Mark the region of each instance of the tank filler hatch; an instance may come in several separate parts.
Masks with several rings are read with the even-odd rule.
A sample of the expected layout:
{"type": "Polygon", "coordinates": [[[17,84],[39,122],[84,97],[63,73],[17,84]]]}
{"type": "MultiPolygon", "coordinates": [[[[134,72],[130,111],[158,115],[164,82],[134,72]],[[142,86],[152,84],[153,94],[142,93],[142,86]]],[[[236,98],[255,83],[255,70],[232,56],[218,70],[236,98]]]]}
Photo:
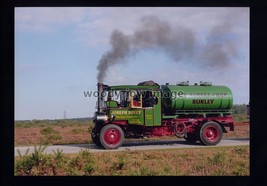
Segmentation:
{"type": "Polygon", "coordinates": [[[189,86],[189,81],[180,81],[182,82],[177,82],[177,84],[175,85],[180,86],[189,86]]]}
{"type": "Polygon", "coordinates": [[[213,83],[209,82],[200,81],[200,86],[212,86],[212,84],[213,83]]]}

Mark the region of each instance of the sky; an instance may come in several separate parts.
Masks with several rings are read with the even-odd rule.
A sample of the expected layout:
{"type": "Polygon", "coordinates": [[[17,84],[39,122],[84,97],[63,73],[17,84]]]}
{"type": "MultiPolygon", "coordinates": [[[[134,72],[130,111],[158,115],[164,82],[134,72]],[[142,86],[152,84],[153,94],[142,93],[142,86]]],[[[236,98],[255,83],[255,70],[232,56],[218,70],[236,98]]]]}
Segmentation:
{"type": "Polygon", "coordinates": [[[207,81],[211,82],[215,85],[224,85],[232,89],[234,104],[249,104],[249,8],[243,7],[212,7],[208,8],[180,7],[66,7],[15,7],[15,120],[52,119],[64,119],[64,113],[66,118],[92,117],[96,108],[96,97],[85,97],[84,92],[97,90],[97,77],[99,72],[98,67],[100,61],[120,47],[124,49],[118,41],[124,38],[128,43],[129,49],[115,61],[107,61],[108,65],[102,82],[109,85],[137,84],[143,81],[152,80],[160,84],[170,83],[175,84],[180,81],[187,81],[191,84],[207,81]],[[146,38],[136,39],[141,33],[147,33],[146,38]],[[114,33],[120,36],[115,40],[114,33]]]}

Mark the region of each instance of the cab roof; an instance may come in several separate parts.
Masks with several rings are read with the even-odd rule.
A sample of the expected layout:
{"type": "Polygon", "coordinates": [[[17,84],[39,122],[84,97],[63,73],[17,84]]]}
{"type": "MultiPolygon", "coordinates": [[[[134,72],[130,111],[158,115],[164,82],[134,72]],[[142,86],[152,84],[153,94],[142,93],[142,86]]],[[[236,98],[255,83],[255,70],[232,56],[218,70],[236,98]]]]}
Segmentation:
{"type": "Polygon", "coordinates": [[[156,85],[120,85],[116,86],[109,86],[109,90],[159,90],[160,87],[156,85]]]}

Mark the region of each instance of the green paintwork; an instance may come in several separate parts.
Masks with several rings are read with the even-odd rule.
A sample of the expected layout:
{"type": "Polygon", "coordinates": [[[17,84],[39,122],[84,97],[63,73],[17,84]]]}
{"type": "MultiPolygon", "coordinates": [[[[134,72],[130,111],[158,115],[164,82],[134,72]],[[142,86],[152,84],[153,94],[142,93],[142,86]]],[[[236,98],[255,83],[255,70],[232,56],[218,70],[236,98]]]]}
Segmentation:
{"type": "Polygon", "coordinates": [[[106,103],[107,107],[112,108],[117,108],[118,107],[118,103],[116,101],[110,100],[112,101],[106,101],[106,103]]]}
{"type": "Polygon", "coordinates": [[[162,121],[160,120],[162,120],[161,101],[161,92],[159,91],[153,91],[153,95],[157,97],[158,98],[158,102],[155,106],[154,104],[153,110],[154,108],[153,112],[154,110],[154,124],[152,125],[157,126],[161,126],[162,121]]]}
{"type": "Polygon", "coordinates": [[[164,112],[168,114],[168,112],[173,113],[178,111],[203,110],[230,110],[233,104],[233,98],[231,90],[225,86],[210,86],[190,85],[186,86],[168,85],[162,85],[162,90],[164,99],[163,100],[163,106],[164,112]],[[171,98],[166,98],[167,92],[173,92],[171,98]]]}
{"type": "Polygon", "coordinates": [[[180,114],[196,113],[194,114],[203,113],[201,114],[229,112],[233,104],[233,98],[231,90],[225,86],[213,86],[209,83],[204,84],[200,85],[189,85],[185,84],[177,85],[162,85],[160,90],[158,86],[123,85],[117,86],[110,86],[110,91],[117,91],[148,90],[152,90],[152,94],[158,98],[158,103],[152,107],[135,108],[125,107],[118,107],[117,101],[106,101],[106,104],[109,111],[108,113],[109,117],[113,114],[116,116],[114,120],[126,120],[130,124],[142,125],[149,126],[161,126],[162,122],[162,116],[164,118],[169,117],[174,118],[179,117],[180,114]],[[167,96],[167,92],[171,93],[169,97],[167,96]]]}
{"type": "Polygon", "coordinates": [[[111,108],[109,114],[109,116],[110,118],[113,113],[115,116],[115,121],[118,120],[128,120],[128,123],[131,124],[143,125],[144,123],[144,118],[143,120],[144,113],[143,109],[115,109],[111,108]]]}
{"type": "Polygon", "coordinates": [[[118,86],[110,86],[109,89],[111,91],[123,91],[128,90],[126,91],[139,90],[152,90],[152,94],[156,96],[158,98],[158,102],[154,107],[136,108],[131,108],[128,106],[123,108],[119,108],[117,102],[112,100],[110,101],[106,101],[106,104],[109,109],[108,115],[110,118],[113,113],[115,117],[114,121],[119,120],[127,120],[129,124],[133,124],[149,126],[160,126],[161,124],[161,93],[159,90],[159,86],[151,85],[144,86],[136,85],[120,85],[118,86]]]}
{"type": "Polygon", "coordinates": [[[145,112],[145,125],[148,126],[153,126],[153,122],[154,116],[153,117],[154,113],[153,115],[153,109],[146,109],[144,110],[145,112]]]}
{"type": "Polygon", "coordinates": [[[129,124],[133,124],[149,126],[161,126],[161,119],[162,121],[161,114],[161,92],[159,91],[152,91],[152,94],[158,98],[158,102],[154,107],[136,108],[131,108],[127,107],[123,108],[119,108],[116,101],[106,101],[106,103],[109,109],[109,110],[108,114],[110,118],[113,113],[116,116],[114,120],[114,121],[119,120],[127,120],[129,124]]]}

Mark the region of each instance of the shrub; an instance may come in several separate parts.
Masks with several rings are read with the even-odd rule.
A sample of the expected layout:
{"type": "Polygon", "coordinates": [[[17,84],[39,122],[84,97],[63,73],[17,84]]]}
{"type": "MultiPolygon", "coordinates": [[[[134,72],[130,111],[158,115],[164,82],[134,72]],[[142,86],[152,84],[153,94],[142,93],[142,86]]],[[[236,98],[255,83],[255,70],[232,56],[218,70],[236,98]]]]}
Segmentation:
{"type": "Polygon", "coordinates": [[[112,167],[110,167],[114,170],[122,170],[127,161],[127,157],[121,156],[123,155],[119,155],[117,161],[113,162],[112,167]]]}
{"type": "Polygon", "coordinates": [[[117,159],[118,160],[113,163],[111,168],[114,170],[122,170],[126,163],[128,159],[128,156],[127,158],[126,153],[121,153],[123,154],[119,154],[117,158],[117,159]]]}
{"type": "Polygon", "coordinates": [[[120,170],[123,168],[126,163],[128,159],[126,155],[125,157],[125,154],[122,154],[118,156],[118,160],[117,164],[118,166],[116,167],[120,170]]]}
{"type": "Polygon", "coordinates": [[[247,167],[245,162],[239,161],[240,162],[236,162],[234,165],[232,172],[233,175],[239,176],[241,175],[245,175],[247,170],[248,170],[248,167],[247,167]]]}
{"type": "Polygon", "coordinates": [[[21,152],[18,150],[19,157],[15,164],[15,175],[44,175],[48,173],[49,172],[48,169],[50,166],[52,162],[51,159],[51,157],[46,154],[43,153],[46,147],[47,146],[39,146],[38,149],[35,145],[34,150],[34,152],[30,154],[29,153],[28,154],[29,150],[28,148],[25,154],[26,155],[21,155],[21,152]]]}
{"type": "Polygon", "coordinates": [[[81,150],[78,157],[80,161],[77,163],[79,163],[82,170],[84,171],[85,175],[92,174],[97,168],[96,163],[95,165],[95,160],[91,153],[87,150],[81,150]]]}
{"type": "Polygon", "coordinates": [[[45,144],[45,145],[49,144],[53,144],[55,141],[63,139],[61,138],[63,137],[59,134],[60,133],[52,128],[52,127],[48,126],[50,127],[45,127],[45,128],[41,130],[41,134],[43,135],[41,139],[41,144],[45,144]]]}
{"type": "Polygon", "coordinates": [[[83,165],[83,170],[85,173],[86,174],[91,174],[95,169],[95,165],[91,162],[86,162],[84,166],[83,165]]]}
{"type": "Polygon", "coordinates": [[[213,157],[210,157],[212,158],[208,157],[208,161],[212,163],[213,164],[221,164],[225,162],[226,158],[226,156],[224,152],[220,152],[216,153],[213,157]]]}
{"type": "Polygon", "coordinates": [[[48,135],[53,134],[58,132],[54,130],[54,129],[49,126],[50,127],[47,127],[41,130],[41,134],[44,135],[48,135]]]}
{"type": "Polygon", "coordinates": [[[232,151],[237,154],[241,156],[243,156],[247,154],[248,154],[248,150],[247,147],[239,146],[240,147],[235,147],[232,151]]]}
{"type": "Polygon", "coordinates": [[[54,159],[58,161],[62,161],[65,157],[64,153],[63,155],[63,150],[61,150],[57,149],[57,151],[53,150],[52,150],[54,154],[54,159]]]}

